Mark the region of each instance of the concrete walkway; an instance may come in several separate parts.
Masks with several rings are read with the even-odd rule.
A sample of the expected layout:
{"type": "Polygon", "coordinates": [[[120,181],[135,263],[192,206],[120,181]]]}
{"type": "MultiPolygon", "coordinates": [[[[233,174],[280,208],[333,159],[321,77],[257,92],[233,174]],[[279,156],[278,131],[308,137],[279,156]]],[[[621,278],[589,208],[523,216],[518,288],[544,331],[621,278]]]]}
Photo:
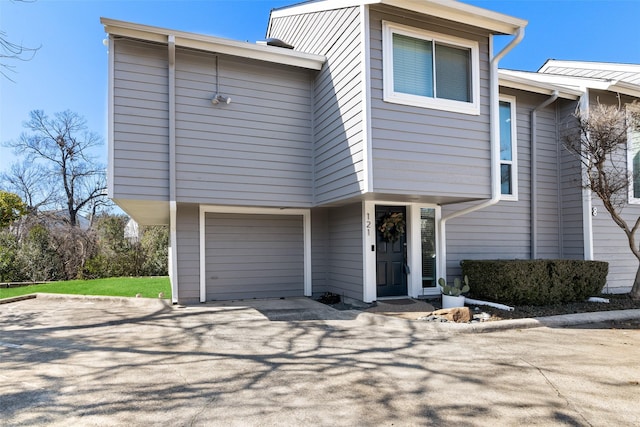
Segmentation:
{"type": "Polygon", "coordinates": [[[581,426],[640,425],[640,330],[561,328],[552,325],[463,334],[430,324],[356,312],[339,312],[306,299],[207,304],[191,307],[172,307],[159,300],[44,296],[0,306],[0,425],[192,425],[196,426],[367,425],[446,425],[469,426],[562,425],[581,426]]]}

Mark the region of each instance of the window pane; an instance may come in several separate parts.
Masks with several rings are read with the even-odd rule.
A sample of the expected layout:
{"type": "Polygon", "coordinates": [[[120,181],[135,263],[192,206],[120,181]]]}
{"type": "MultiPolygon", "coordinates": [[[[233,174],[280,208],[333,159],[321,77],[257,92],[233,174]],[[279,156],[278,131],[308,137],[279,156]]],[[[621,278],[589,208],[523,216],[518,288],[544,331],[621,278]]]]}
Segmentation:
{"type": "Polygon", "coordinates": [[[394,91],[404,93],[429,97],[433,97],[433,73],[432,50],[432,42],[394,33],[393,36],[393,69],[394,91]]]}
{"type": "Polygon", "coordinates": [[[467,102],[471,102],[471,53],[470,49],[453,47],[440,44],[436,44],[435,51],[436,75],[436,97],[440,98],[467,102]]]}
{"type": "Polygon", "coordinates": [[[511,110],[511,103],[502,101],[499,103],[500,129],[500,160],[512,160],[512,141],[511,110]]]}
{"type": "Polygon", "coordinates": [[[508,164],[501,164],[501,194],[512,194],[512,184],[511,175],[512,165],[508,164]]]}
{"type": "Polygon", "coordinates": [[[431,208],[421,208],[421,240],[422,262],[422,287],[436,287],[436,251],[435,228],[435,209],[431,208]]]}

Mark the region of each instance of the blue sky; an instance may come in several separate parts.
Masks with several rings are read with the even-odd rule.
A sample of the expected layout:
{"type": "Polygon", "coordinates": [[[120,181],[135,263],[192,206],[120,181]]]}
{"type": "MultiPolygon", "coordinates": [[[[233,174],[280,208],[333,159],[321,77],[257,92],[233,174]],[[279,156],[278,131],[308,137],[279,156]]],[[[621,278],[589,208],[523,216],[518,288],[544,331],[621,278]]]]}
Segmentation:
{"type": "MultiPolygon", "coordinates": [[[[0,27],[12,42],[21,42],[26,46],[43,46],[32,61],[15,63],[15,72],[10,75],[15,83],[0,76],[0,142],[17,139],[31,110],[40,109],[50,114],[68,109],[86,117],[89,129],[103,135],[106,146],[96,154],[106,163],[107,48],[101,43],[106,36],[98,18],[104,17],[252,42],[264,39],[270,9],[293,3],[297,0],[206,0],[169,1],[165,0],[78,0],[74,1],[38,0],[25,3],[0,0],[0,27]]],[[[548,58],[630,63],[640,63],[640,33],[637,29],[637,22],[640,17],[640,0],[467,0],[463,2],[529,20],[524,41],[500,63],[502,68],[536,71],[548,58]]],[[[0,170],[5,170],[14,159],[9,149],[0,146],[0,170]]]]}

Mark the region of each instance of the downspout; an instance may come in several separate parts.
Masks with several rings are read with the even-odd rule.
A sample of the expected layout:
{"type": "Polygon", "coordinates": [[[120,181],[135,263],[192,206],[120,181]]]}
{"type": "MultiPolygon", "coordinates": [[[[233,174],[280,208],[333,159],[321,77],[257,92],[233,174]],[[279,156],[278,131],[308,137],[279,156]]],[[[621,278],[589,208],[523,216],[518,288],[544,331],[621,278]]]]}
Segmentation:
{"type": "MultiPolygon", "coordinates": [[[[592,195],[590,188],[583,188],[582,193],[583,213],[582,217],[583,221],[583,260],[594,260],[593,234],[592,195]]],[[[589,115],[590,112],[589,107],[590,90],[587,88],[583,88],[583,94],[580,99],[580,113],[589,115]]],[[[581,176],[581,180],[584,166],[582,164],[580,170],[581,176]]]]}
{"type": "Polygon", "coordinates": [[[493,36],[489,38],[490,46],[490,55],[492,55],[490,62],[490,135],[491,157],[491,198],[479,204],[451,213],[445,217],[441,218],[439,230],[440,244],[440,270],[443,272],[442,277],[446,278],[446,224],[448,220],[455,218],[486,208],[495,204],[499,201],[501,196],[500,175],[499,171],[500,167],[500,141],[499,137],[500,133],[499,112],[499,90],[498,67],[499,61],[524,38],[525,31],[525,27],[519,27],[516,31],[513,39],[497,54],[493,57],[493,36]]]}
{"type": "Polygon", "coordinates": [[[169,163],[169,205],[170,227],[169,233],[170,243],[170,251],[169,264],[172,298],[172,303],[177,304],[178,300],[177,235],[177,226],[176,177],[176,137],[175,114],[175,35],[168,35],[168,103],[169,163]]]}
{"type": "Polygon", "coordinates": [[[537,112],[556,101],[558,97],[558,91],[554,90],[551,96],[532,110],[531,113],[530,139],[531,139],[531,159],[530,163],[531,171],[531,177],[530,190],[531,194],[530,209],[530,259],[537,259],[537,237],[538,233],[537,218],[537,168],[537,112]]]}

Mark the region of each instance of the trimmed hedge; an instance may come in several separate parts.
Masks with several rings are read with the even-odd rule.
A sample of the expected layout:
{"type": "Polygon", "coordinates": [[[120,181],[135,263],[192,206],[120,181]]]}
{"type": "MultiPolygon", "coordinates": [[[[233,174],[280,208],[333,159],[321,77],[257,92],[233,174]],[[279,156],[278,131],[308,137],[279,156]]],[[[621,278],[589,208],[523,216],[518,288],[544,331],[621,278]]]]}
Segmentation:
{"type": "Polygon", "coordinates": [[[491,301],[516,305],[542,305],[559,304],[585,300],[589,297],[600,294],[605,284],[608,271],[608,263],[599,261],[565,260],[542,260],[465,260],[461,261],[463,275],[468,276],[471,289],[471,293],[474,297],[491,301]]]}

